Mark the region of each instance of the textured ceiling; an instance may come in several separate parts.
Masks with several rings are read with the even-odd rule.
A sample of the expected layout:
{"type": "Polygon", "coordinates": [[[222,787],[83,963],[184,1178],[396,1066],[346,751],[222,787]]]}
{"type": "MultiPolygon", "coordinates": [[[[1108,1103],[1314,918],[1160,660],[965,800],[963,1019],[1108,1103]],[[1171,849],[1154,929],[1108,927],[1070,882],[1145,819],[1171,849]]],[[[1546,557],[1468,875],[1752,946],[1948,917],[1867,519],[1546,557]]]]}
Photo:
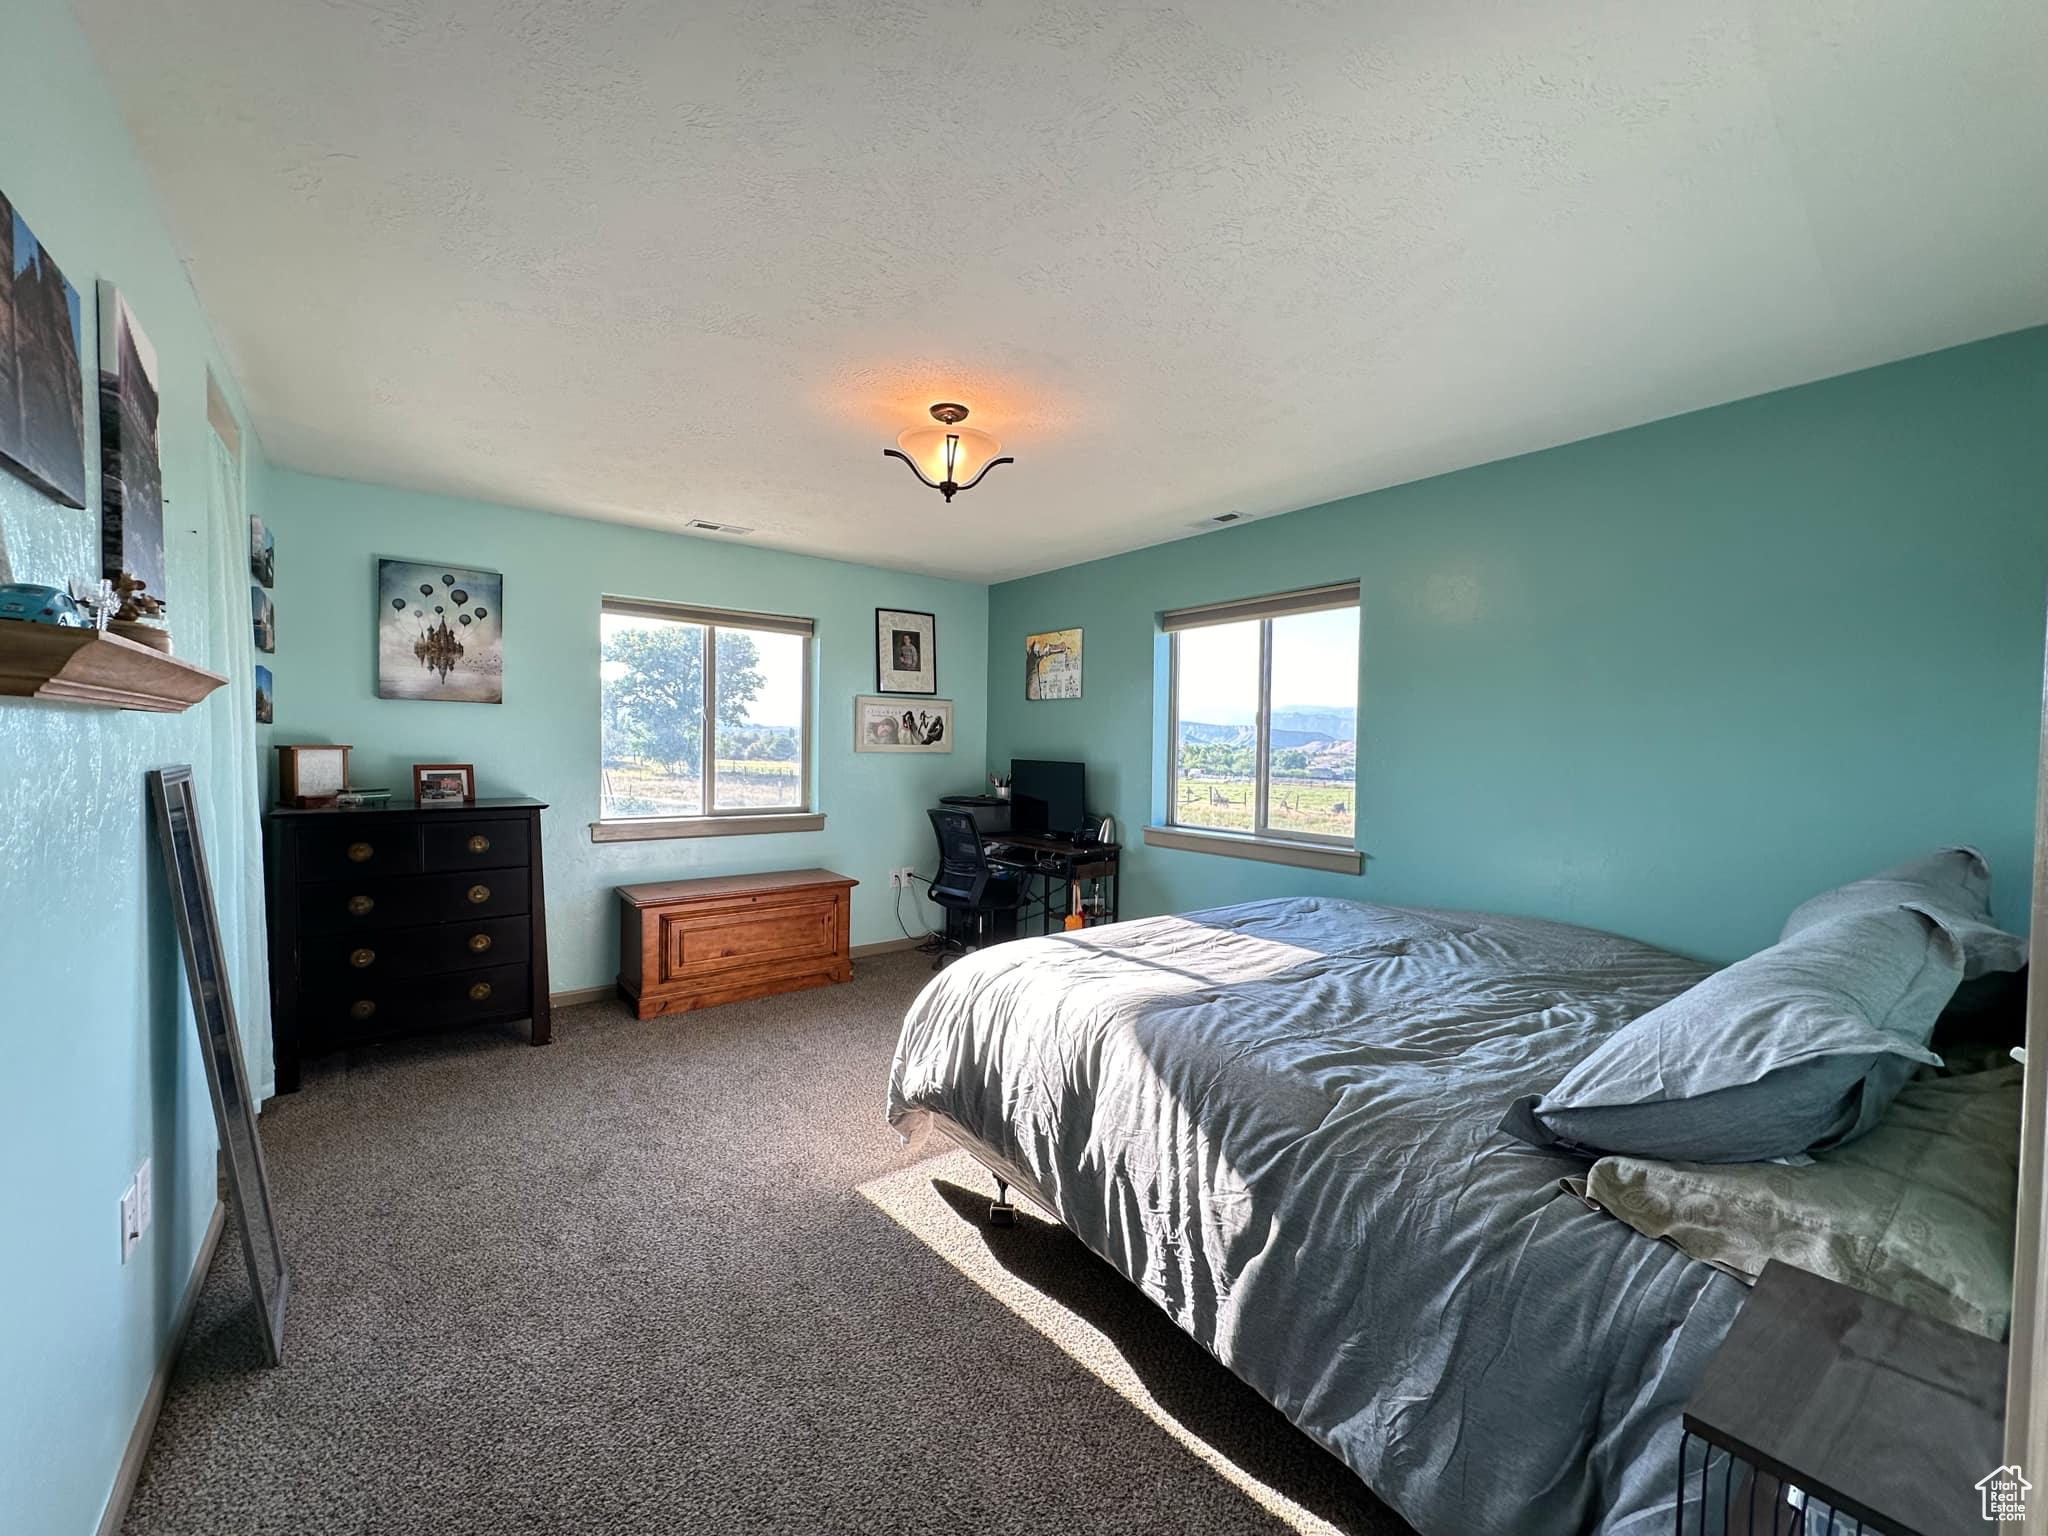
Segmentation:
{"type": "Polygon", "coordinates": [[[1688,3],[1246,0],[756,4],[740,0],[77,0],[274,461],[297,468],[670,528],[694,516],[753,526],[759,543],[985,580],[1172,538],[1228,509],[1260,516],[2048,320],[2048,7],[2035,0],[1692,0],[1688,3]],[[878,451],[937,399],[961,399],[1018,459],[948,507],[878,451]]]}

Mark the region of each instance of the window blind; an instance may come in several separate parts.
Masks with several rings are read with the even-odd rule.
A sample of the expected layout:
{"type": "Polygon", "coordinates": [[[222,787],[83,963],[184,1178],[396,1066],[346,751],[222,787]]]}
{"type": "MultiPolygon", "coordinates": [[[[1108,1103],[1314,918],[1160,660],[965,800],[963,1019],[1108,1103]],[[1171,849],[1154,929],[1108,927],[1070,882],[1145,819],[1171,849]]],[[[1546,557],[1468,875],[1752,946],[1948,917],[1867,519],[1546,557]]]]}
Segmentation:
{"type": "Polygon", "coordinates": [[[1170,633],[1203,627],[1274,618],[1358,605],[1360,584],[1355,581],[1254,598],[1168,611],[1161,616],[1161,629],[1170,633]]]}
{"type": "Polygon", "coordinates": [[[684,604],[606,597],[602,601],[603,612],[623,616],[797,635],[808,637],[815,633],[815,621],[809,618],[713,608],[684,604]]]}

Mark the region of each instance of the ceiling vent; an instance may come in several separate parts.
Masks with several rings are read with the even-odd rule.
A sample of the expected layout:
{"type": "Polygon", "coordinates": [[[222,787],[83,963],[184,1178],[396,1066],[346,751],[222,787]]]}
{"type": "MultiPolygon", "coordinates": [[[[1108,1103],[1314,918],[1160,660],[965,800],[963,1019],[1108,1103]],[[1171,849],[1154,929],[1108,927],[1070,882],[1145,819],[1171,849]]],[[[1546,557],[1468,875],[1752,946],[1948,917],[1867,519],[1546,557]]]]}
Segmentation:
{"type": "Polygon", "coordinates": [[[1228,525],[1245,519],[1243,513],[1232,511],[1202,519],[1191,525],[1199,530],[1206,530],[1214,527],[1228,525]]]}
{"type": "Polygon", "coordinates": [[[737,536],[746,536],[755,531],[749,527],[722,523],[701,519],[692,519],[684,524],[686,530],[737,536]]]}

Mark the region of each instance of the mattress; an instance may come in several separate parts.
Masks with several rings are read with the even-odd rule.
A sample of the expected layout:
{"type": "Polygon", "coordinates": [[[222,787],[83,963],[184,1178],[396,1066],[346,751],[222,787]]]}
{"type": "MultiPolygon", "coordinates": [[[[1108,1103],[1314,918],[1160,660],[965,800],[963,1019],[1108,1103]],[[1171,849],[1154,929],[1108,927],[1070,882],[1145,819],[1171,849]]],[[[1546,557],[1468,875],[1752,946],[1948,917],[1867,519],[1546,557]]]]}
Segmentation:
{"type": "Polygon", "coordinates": [[[1672,1530],[1682,1404],[1745,1294],[1738,1282],[1587,1209],[1559,1187],[1585,1163],[1507,1138],[1496,1126],[1513,1099],[1549,1087],[1608,1033],[1694,984],[1706,969],[1678,956],[1608,934],[1535,920],[1293,897],[1003,944],[961,960],[931,982],[907,1013],[889,1084],[888,1118],[910,1137],[937,1121],[1003,1169],[1227,1366],[1338,1456],[1424,1536],[1672,1530]]]}

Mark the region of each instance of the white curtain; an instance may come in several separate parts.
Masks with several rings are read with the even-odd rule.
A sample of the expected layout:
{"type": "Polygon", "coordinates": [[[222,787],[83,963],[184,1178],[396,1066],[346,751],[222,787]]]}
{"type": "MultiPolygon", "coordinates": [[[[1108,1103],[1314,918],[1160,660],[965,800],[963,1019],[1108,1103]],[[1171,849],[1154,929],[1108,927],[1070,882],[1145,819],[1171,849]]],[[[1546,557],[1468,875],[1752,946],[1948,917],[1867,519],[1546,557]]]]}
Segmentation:
{"type": "Polygon", "coordinates": [[[210,477],[208,501],[210,609],[217,619],[204,627],[208,654],[203,663],[231,680],[207,702],[211,760],[204,784],[208,808],[204,833],[248,1078],[258,1103],[275,1093],[267,962],[261,822],[261,779],[255,705],[255,658],[250,596],[249,525],[244,503],[242,463],[217,434],[209,433],[210,477]]]}

